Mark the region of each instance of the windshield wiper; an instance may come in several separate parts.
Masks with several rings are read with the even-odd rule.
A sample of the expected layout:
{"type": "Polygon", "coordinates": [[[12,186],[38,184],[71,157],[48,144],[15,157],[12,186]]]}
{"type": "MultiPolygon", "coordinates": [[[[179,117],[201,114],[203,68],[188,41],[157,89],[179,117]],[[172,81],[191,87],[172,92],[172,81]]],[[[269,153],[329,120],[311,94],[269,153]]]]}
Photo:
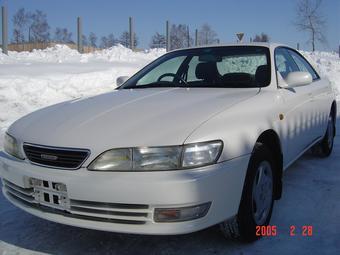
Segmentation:
{"type": "Polygon", "coordinates": [[[163,88],[170,87],[183,87],[180,84],[167,82],[166,83],[162,83],[156,82],[155,83],[151,83],[143,85],[138,85],[130,86],[122,88],[123,89],[136,89],[153,88],[160,88],[165,87],[163,88]]]}

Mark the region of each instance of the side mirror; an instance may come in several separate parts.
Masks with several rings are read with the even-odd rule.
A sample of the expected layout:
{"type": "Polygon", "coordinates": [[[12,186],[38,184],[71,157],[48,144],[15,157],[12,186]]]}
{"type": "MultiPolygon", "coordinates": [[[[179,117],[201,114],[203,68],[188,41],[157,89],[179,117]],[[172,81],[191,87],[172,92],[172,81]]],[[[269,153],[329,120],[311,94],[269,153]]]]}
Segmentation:
{"type": "Polygon", "coordinates": [[[285,85],[287,86],[281,86],[284,88],[290,88],[307,85],[311,83],[312,83],[313,80],[311,74],[307,72],[295,71],[297,72],[292,72],[288,74],[286,78],[284,80],[286,84],[285,85]]]}
{"type": "Polygon", "coordinates": [[[129,76],[120,76],[116,79],[116,83],[117,87],[121,86],[122,84],[126,82],[129,78],[129,76]]]}

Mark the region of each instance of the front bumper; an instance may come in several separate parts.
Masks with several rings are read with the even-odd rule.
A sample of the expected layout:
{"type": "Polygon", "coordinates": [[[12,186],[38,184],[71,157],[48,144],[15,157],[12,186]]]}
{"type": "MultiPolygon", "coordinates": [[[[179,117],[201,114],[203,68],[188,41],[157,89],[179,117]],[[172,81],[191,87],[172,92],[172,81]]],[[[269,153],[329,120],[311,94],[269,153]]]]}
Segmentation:
{"type": "Polygon", "coordinates": [[[196,169],[172,171],[142,172],[99,172],[89,171],[84,168],[76,170],[60,170],[33,165],[26,161],[18,160],[0,151],[0,175],[3,180],[3,194],[13,204],[29,213],[48,220],[64,224],[92,229],[125,233],[166,235],[171,234],[182,234],[197,231],[216,224],[236,214],[239,206],[247,167],[250,155],[243,156],[232,160],[196,169]],[[29,199],[32,189],[29,182],[30,178],[34,178],[51,182],[64,183],[67,188],[67,194],[72,206],[67,210],[61,210],[39,205],[36,201],[29,199]],[[203,218],[182,222],[158,223],[154,221],[154,208],[166,208],[185,207],[212,202],[208,212],[203,218]],[[25,195],[20,197],[21,192],[25,195]]]}

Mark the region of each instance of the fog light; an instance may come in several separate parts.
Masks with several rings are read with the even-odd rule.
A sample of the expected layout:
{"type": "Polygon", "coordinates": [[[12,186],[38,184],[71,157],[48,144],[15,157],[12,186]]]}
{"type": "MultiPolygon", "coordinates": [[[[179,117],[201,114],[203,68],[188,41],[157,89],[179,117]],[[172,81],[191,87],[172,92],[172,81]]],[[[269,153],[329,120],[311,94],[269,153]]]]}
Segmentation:
{"type": "Polygon", "coordinates": [[[209,202],[204,204],[187,207],[175,208],[156,208],[154,214],[154,221],[157,222],[176,222],[192,220],[200,218],[205,216],[210,208],[211,202],[209,202]]]}

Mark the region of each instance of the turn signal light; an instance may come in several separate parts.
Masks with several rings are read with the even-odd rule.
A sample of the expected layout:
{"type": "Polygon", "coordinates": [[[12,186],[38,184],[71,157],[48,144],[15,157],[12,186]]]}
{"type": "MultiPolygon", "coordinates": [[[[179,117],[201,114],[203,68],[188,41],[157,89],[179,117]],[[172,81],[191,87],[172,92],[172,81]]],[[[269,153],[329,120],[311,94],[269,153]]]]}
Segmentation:
{"type": "Polygon", "coordinates": [[[187,221],[197,219],[205,216],[210,208],[211,202],[210,202],[202,204],[188,207],[172,208],[156,208],[154,214],[154,221],[157,222],[176,222],[187,221]]]}

